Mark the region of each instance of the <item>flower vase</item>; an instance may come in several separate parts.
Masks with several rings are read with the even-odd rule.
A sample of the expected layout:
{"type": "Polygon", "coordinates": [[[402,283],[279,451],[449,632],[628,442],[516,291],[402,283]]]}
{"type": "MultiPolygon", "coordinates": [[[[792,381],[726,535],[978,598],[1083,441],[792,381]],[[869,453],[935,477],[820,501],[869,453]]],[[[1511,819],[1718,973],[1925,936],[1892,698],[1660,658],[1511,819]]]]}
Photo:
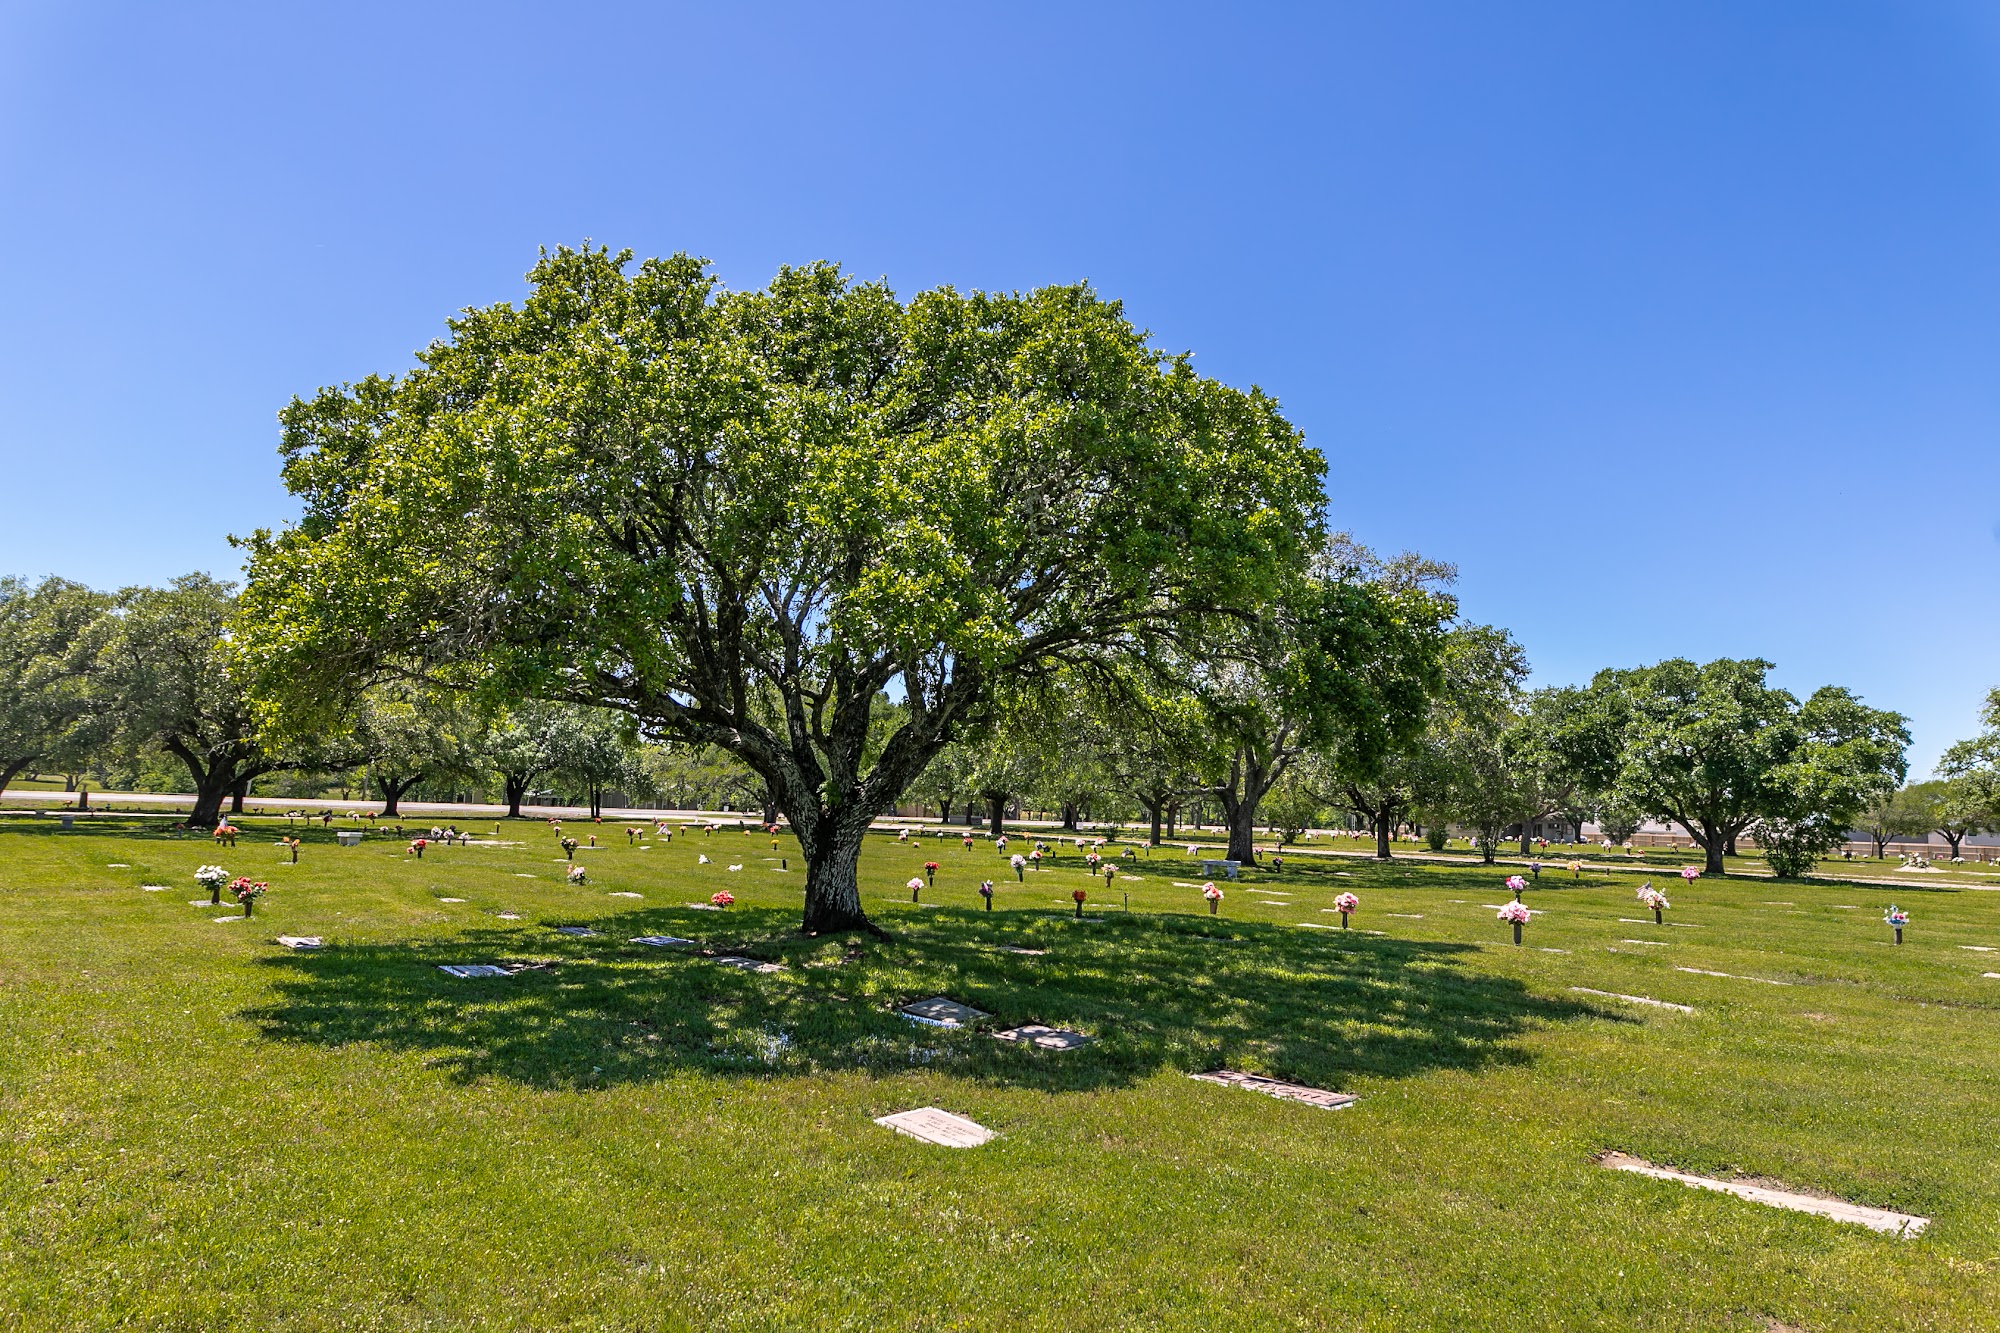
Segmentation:
{"type": "Polygon", "coordinates": [[[992,911],[992,896],[987,894],[984,898],[984,910],[988,912],[992,911]]]}
{"type": "Polygon", "coordinates": [[[1894,928],[1895,940],[1895,944],[1899,946],[1903,943],[1903,928],[1899,926],[1894,928]]]}
{"type": "Polygon", "coordinates": [[[1082,918],[1084,904],[1082,899],[1075,900],[1075,914],[1078,920],[1082,918]]]}
{"type": "Polygon", "coordinates": [[[219,905],[220,899],[220,884],[216,883],[212,888],[211,905],[219,905]]]}
{"type": "Polygon", "coordinates": [[[1341,912],[1343,930],[1349,929],[1350,925],[1350,913],[1341,912]]]}
{"type": "Polygon", "coordinates": [[[1523,927],[1521,922],[1515,922],[1513,925],[1513,938],[1514,942],[1518,947],[1523,941],[1523,927]]]}
{"type": "Polygon", "coordinates": [[[1209,910],[1211,915],[1213,916],[1217,914],[1218,904],[1217,900],[1210,900],[1209,910]]]}
{"type": "Polygon", "coordinates": [[[1663,924],[1663,920],[1662,909],[1655,907],[1654,909],[1656,924],[1663,924]]]}
{"type": "Polygon", "coordinates": [[[913,888],[911,891],[911,899],[913,903],[918,902],[920,890],[913,888]]]}
{"type": "Polygon", "coordinates": [[[243,916],[247,918],[253,914],[253,909],[254,899],[247,897],[243,900],[243,916]]]}

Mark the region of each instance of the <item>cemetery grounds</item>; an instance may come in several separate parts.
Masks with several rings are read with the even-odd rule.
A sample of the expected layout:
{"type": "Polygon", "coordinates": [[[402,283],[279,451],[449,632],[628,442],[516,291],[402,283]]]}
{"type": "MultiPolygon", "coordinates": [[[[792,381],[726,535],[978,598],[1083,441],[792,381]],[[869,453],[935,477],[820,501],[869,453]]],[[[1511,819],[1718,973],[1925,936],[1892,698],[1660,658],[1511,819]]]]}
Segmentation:
{"type": "Polygon", "coordinates": [[[478,844],[407,853],[404,839],[373,831],[349,849],[315,823],[290,865],[284,819],[244,817],[234,849],[139,816],[98,816],[69,831],[20,813],[0,815],[0,1327],[30,1329],[1182,1328],[1871,1330],[2000,1328],[2000,896],[1952,883],[1658,879],[1673,904],[1655,926],[1625,866],[1542,870],[1521,947],[1496,915],[1515,867],[1287,855],[1282,873],[1246,870],[1210,916],[1185,843],[1118,862],[1110,886],[1068,845],[1020,884],[988,841],[872,838],[862,858],[864,904],[890,938],[799,936],[800,859],[789,837],[571,822],[587,882],[571,885],[555,830],[539,820],[472,824],[478,844]],[[1923,1217],[1921,1235],[1888,1233],[1601,1166],[1613,1151],[1710,1178],[1744,1179],[1923,1217]],[[924,1106],[971,1118],[997,1136],[975,1148],[933,1147],[874,1120],[924,1106]],[[252,916],[197,900],[194,869],[210,862],[271,884],[252,916]],[[1188,1077],[1221,1068],[1355,1096],[1335,1111],[1188,1077]],[[911,1022],[901,1007],[941,995],[984,1014],[955,1029],[911,1022]],[[1026,1023],[1083,1033],[1078,1049],[1044,1050],[991,1036],[1026,1023]],[[1912,914],[1900,948],[1881,918],[1892,901],[1912,914]],[[1333,904],[1343,891],[1361,899],[1348,930],[1333,904]],[[480,963],[505,974],[459,978],[440,969],[480,963]]]}

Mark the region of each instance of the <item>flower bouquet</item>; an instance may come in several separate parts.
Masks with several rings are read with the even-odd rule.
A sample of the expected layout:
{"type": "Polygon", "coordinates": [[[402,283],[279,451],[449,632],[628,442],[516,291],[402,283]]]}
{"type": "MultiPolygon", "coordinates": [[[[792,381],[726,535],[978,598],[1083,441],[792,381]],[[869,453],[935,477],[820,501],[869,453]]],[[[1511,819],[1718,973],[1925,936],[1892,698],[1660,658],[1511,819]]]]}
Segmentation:
{"type": "Polygon", "coordinates": [[[1699,867],[1689,865],[1681,868],[1679,872],[1685,883],[1691,885],[1702,873],[1699,867]]]}
{"type": "Polygon", "coordinates": [[[1351,892],[1343,892],[1335,898],[1335,906],[1342,917],[1342,929],[1349,928],[1351,915],[1358,907],[1358,897],[1351,892]]]}
{"type": "Polygon", "coordinates": [[[579,845],[575,838],[565,837],[560,840],[559,845],[564,852],[566,860],[573,861],[573,856],[579,845]]]}
{"type": "Polygon", "coordinates": [[[224,868],[214,865],[206,865],[198,868],[194,873],[194,877],[199,886],[207,888],[211,891],[211,904],[219,904],[219,896],[222,885],[229,880],[229,875],[224,868]]]}
{"type": "Polygon", "coordinates": [[[1527,881],[1519,875],[1511,875],[1505,879],[1505,887],[1512,891],[1515,897],[1515,901],[1519,901],[1521,893],[1527,886],[1527,881]]]}
{"type": "Polygon", "coordinates": [[[1538,883],[1540,870],[1542,869],[1541,863],[1537,860],[1530,862],[1529,867],[1533,880],[1538,883]]]}
{"type": "Polygon", "coordinates": [[[1889,908],[1884,918],[1885,923],[1890,925],[1894,931],[1895,943],[1900,946],[1903,942],[1903,931],[1909,920],[1909,913],[1892,904],[1889,908]]]}
{"type": "Polygon", "coordinates": [[[572,864],[567,867],[566,876],[567,882],[573,885],[579,885],[587,883],[587,869],[582,865],[572,864]]]}
{"type": "Polygon", "coordinates": [[[289,836],[280,840],[279,845],[289,849],[291,863],[297,864],[301,844],[300,839],[295,836],[289,836]]]}
{"type": "Polygon", "coordinates": [[[923,865],[926,886],[934,886],[934,877],[940,867],[939,863],[930,860],[923,865]]]}
{"type": "Polygon", "coordinates": [[[1572,871],[1573,879],[1580,879],[1581,863],[1580,859],[1572,859],[1568,864],[1568,868],[1572,871]]]}
{"type": "Polygon", "coordinates": [[[1079,888],[1071,892],[1075,905],[1075,913],[1078,919],[1082,918],[1083,906],[1088,894],[1085,889],[1079,888]]]}
{"type": "Polygon", "coordinates": [[[732,905],[735,900],[732,894],[725,890],[713,894],[710,900],[711,904],[719,908],[726,908],[732,905]]]}
{"type": "Polygon", "coordinates": [[[425,838],[420,837],[410,841],[406,850],[406,855],[414,855],[417,859],[421,859],[429,841],[425,838]]]}
{"type": "Polygon", "coordinates": [[[1668,909],[1671,905],[1668,899],[1648,881],[1636,891],[1636,896],[1643,906],[1653,911],[1656,924],[1663,924],[1663,911],[1668,909]]]}
{"type": "Polygon", "coordinates": [[[212,835],[216,845],[233,847],[240,830],[224,821],[216,826],[212,835]]]}
{"type": "Polygon", "coordinates": [[[1518,945],[1522,943],[1522,928],[1530,919],[1530,910],[1517,900],[1504,905],[1497,913],[1498,919],[1511,923],[1513,927],[1514,944],[1518,945]]]}
{"type": "Polygon", "coordinates": [[[991,880],[981,881],[978,891],[984,900],[984,907],[986,911],[991,911],[994,892],[994,886],[991,880]]]}
{"type": "Polygon", "coordinates": [[[253,881],[247,877],[239,876],[230,882],[228,887],[243,907],[243,915],[247,917],[252,915],[252,907],[255,899],[263,895],[269,886],[265,882],[253,881]]]}
{"type": "Polygon", "coordinates": [[[927,885],[923,877],[912,877],[906,885],[911,893],[911,899],[913,903],[918,902],[920,891],[927,885]]]}
{"type": "Polygon", "coordinates": [[[1013,854],[1009,860],[1009,865],[1016,871],[1018,881],[1024,882],[1024,874],[1027,860],[1020,854],[1013,854]]]}
{"type": "Polygon", "coordinates": [[[1203,885],[1202,894],[1208,902],[1210,914],[1216,916],[1219,904],[1223,897],[1223,893],[1211,880],[1203,885]]]}

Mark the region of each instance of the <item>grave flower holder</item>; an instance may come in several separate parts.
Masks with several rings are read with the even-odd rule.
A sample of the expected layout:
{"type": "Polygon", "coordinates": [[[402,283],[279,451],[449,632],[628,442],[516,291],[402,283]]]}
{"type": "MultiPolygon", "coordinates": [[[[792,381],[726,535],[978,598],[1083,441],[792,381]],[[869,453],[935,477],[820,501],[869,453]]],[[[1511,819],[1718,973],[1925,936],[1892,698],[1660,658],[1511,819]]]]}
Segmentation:
{"type": "Polygon", "coordinates": [[[1072,896],[1075,906],[1075,914],[1078,919],[1082,918],[1083,906],[1087,896],[1086,890],[1080,888],[1073,891],[1072,896]]]}
{"type": "Polygon", "coordinates": [[[1496,913],[1499,919],[1512,924],[1514,944],[1518,946],[1523,942],[1523,928],[1530,918],[1530,911],[1521,902],[1515,901],[1505,905],[1496,913]]]}
{"type": "Polygon", "coordinates": [[[1518,875],[1511,875],[1505,881],[1505,886],[1514,893],[1514,902],[1519,902],[1521,894],[1527,886],[1527,881],[1518,875]]]}
{"type": "Polygon", "coordinates": [[[926,862],[923,867],[926,887],[934,887],[934,877],[941,866],[936,862],[926,862]]]}
{"type": "Polygon", "coordinates": [[[911,893],[911,900],[914,904],[919,901],[920,891],[926,886],[924,879],[917,877],[912,877],[906,885],[911,893]]]}
{"type": "Polygon", "coordinates": [[[718,908],[727,908],[735,902],[733,895],[726,891],[720,891],[711,896],[710,903],[718,908]]]}
{"type": "Polygon", "coordinates": [[[230,878],[221,866],[209,865],[198,868],[194,875],[198,885],[211,889],[211,905],[219,905],[221,887],[230,878]]]}
{"type": "Polygon", "coordinates": [[[1335,899],[1335,907],[1342,916],[1342,930],[1350,928],[1350,921],[1351,915],[1358,907],[1358,897],[1350,892],[1344,892],[1335,899]]]}
{"type": "Polygon", "coordinates": [[[1203,885],[1202,893],[1208,903],[1209,911],[1212,917],[1217,914],[1219,904],[1223,896],[1222,891],[1212,882],[1208,882],[1203,885]]]}
{"type": "Polygon", "coordinates": [[[978,890],[984,901],[984,910],[990,912],[992,908],[994,892],[994,887],[992,881],[988,880],[982,882],[978,890]]]}
{"type": "Polygon", "coordinates": [[[1909,919],[1908,913],[1892,904],[1884,918],[1886,924],[1890,925],[1894,933],[1894,943],[1899,946],[1903,943],[1903,933],[1909,919]]]}

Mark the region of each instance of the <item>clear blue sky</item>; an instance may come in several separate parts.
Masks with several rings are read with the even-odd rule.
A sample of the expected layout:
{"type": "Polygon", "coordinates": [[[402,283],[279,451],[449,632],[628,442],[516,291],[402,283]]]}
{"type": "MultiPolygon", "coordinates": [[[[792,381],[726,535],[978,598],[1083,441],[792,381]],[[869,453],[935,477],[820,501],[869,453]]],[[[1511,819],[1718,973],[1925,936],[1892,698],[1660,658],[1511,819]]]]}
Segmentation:
{"type": "Polygon", "coordinates": [[[454,308],[515,297],[538,245],[580,241],[708,255],[732,286],[760,285],[778,264],[827,257],[896,285],[1019,288],[1086,277],[1209,375],[1270,390],[1329,460],[1332,513],[1367,541],[1457,562],[1468,613],[1513,628],[1545,683],[1672,656],[1765,655],[1794,689],[1835,681],[1913,716],[1919,775],[2000,680],[2000,454],[2000,10],[1961,3],[1738,3],[752,6],[426,4],[12,4],[0,19],[0,572],[65,574],[106,586],[237,567],[224,538],[291,513],[276,477],[274,413],[292,394],[404,365],[454,308]]]}

